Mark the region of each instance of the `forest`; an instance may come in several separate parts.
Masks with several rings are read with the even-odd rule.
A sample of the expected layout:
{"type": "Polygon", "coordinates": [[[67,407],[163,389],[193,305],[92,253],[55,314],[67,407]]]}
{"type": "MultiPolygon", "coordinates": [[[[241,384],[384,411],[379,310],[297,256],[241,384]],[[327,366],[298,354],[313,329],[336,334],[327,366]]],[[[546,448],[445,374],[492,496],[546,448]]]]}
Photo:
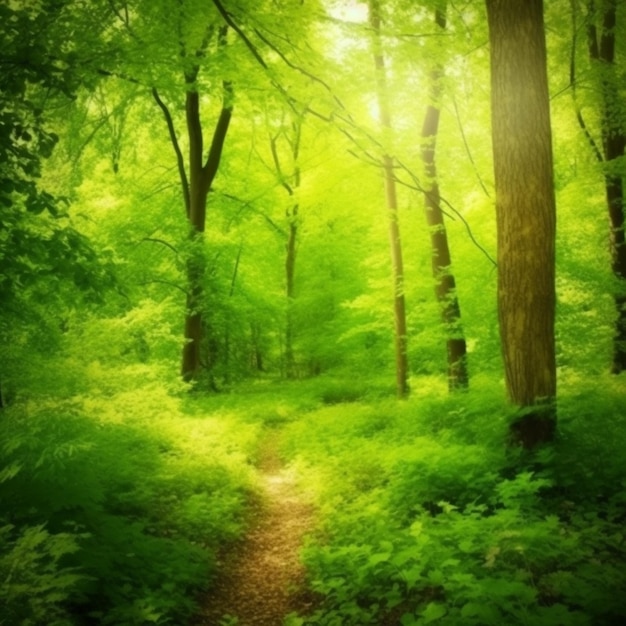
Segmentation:
{"type": "Polygon", "coordinates": [[[626,165],[626,1],[620,0],[6,0],[0,3],[0,626],[424,626],[615,626],[626,623],[626,248],[624,225],[626,165]]]}

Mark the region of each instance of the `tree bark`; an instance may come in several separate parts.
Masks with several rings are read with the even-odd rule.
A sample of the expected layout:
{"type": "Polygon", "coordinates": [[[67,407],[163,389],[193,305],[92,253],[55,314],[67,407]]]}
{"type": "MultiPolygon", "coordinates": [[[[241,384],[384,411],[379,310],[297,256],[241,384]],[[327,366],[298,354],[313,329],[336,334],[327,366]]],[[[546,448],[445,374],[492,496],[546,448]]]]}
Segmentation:
{"type": "MultiPolygon", "coordinates": [[[[466,345],[461,320],[461,312],[456,290],[455,278],[451,268],[451,257],[444,217],[440,204],[440,192],[437,178],[436,155],[436,143],[440,118],[441,79],[443,75],[443,68],[438,64],[430,73],[430,103],[427,108],[422,128],[421,155],[428,183],[425,187],[424,198],[425,216],[429,228],[432,252],[431,261],[436,298],[440,306],[441,318],[446,335],[446,346],[448,370],[448,386],[450,391],[468,387],[468,379],[466,345]]],[[[435,22],[443,31],[446,27],[445,3],[443,9],[437,9],[435,13],[435,22]]]]}
{"type": "MultiPolygon", "coordinates": [[[[394,159],[386,153],[382,158],[381,163],[385,186],[387,215],[389,232],[392,272],[394,319],[395,366],[396,374],[396,389],[398,397],[402,399],[409,396],[408,371],[407,340],[406,309],[404,290],[404,274],[402,248],[398,215],[398,206],[394,170],[394,159]]],[[[379,0],[369,0],[369,22],[374,34],[373,52],[376,75],[376,83],[380,125],[385,130],[392,130],[391,113],[388,99],[386,71],[380,33],[381,21],[379,0]]]]}
{"type": "Polygon", "coordinates": [[[602,159],[605,165],[604,181],[610,228],[611,268],[619,286],[614,295],[616,311],[615,331],[613,345],[612,372],[618,374],[626,369],[626,248],[624,214],[624,187],[623,178],[613,165],[614,161],[624,156],[626,147],[626,123],[615,63],[615,30],[617,23],[617,0],[605,0],[601,3],[602,9],[596,13],[595,0],[590,0],[589,5],[588,49],[592,65],[599,77],[602,102],[601,122],[602,136],[602,159]],[[596,25],[599,21],[599,33],[596,25]]]}
{"type": "Polygon", "coordinates": [[[222,109],[215,128],[209,152],[205,163],[203,147],[203,131],[201,122],[199,96],[195,84],[199,68],[186,76],[187,91],[186,96],[186,116],[189,145],[189,210],[188,215],[189,237],[192,243],[192,253],[187,262],[187,297],[184,330],[184,343],[182,355],[181,374],[184,380],[188,382],[197,379],[201,369],[201,346],[203,335],[202,313],[204,292],[203,283],[205,263],[202,251],[195,248],[202,246],[206,222],[207,197],[218,170],[225,140],[232,114],[232,90],[229,83],[225,83],[222,109]]]}
{"type": "Polygon", "coordinates": [[[299,205],[296,195],[301,185],[301,172],[299,162],[299,157],[303,118],[303,114],[295,116],[290,129],[281,129],[278,134],[270,138],[270,146],[275,169],[279,182],[286,191],[292,203],[286,211],[286,218],[288,223],[287,238],[285,246],[285,281],[286,309],[285,332],[285,373],[287,378],[297,378],[297,370],[293,343],[294,335],[293,307],[295,300],[295,275],[298,239],[299,205]],[[289,148],[292,169],[289,175],[285,174],[283,165],[279,155],[278,138],[283,135],[289,148]]]}
{"type": "MultiPolygon", "coordinates": [[[[218,170],[233,110],[233,90],[230,82],[223,80],[222,107],[213,134],[206,161],[204,155],[204,140],[197,80],[201,65],[194,65],[185,72],[185,117],[189,150],[186,164],[179,142],[170,110],[160,96],[156,88],[152,88],[152,95],[164,115],[171,143],[175,153],[188,227],[188,236],[191,243],[191,253],[186,264],[186,308],[184,326],[184,340],[181,363],[181,376],[187,383],[197,379],[202,367],[201,348],[204,333],[203,308],[205,263],[203,251],[203,234],[205,230],[208,194],[218,170]]],[[[205,37],[194,56],[199,59],[203,58],[214,26],[208,25],[205,37]]],[[[227,26],[222,26],[217,30],[218,46],[226,45],[227,26]]],[[[184,44],[181,40],[180,57],[188,56],[184,44]]]]}
{"type": "Polygon", "coordinates": [[[492,131],[498,239],[498,312],[507,391],[511,402],[526,409],[512,426],[511,434],[516,441],[528,449],[553,438],[556,422],[556,376],[554,327],[555,305],[555,243],[556,213],[553,180],[553,163],[542,0],[487,0],[491,62],[492,131]]]}

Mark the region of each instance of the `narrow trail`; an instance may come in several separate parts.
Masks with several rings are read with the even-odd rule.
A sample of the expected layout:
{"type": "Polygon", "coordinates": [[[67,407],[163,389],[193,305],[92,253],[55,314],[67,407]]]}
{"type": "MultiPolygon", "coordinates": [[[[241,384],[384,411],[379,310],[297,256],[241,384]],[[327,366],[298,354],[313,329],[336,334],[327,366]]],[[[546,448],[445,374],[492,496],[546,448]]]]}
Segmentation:
{"type": "Polygon", "coordinates": [[[305,572],[299,562],[299,553],[304,533],[311,528],[313,511],[297,487],[293,473],[283,466],[278,451],[280,431],[269,430],[261,442],[258,465],[263,491],[250,531],[228,558],[212,590],[203,601],[203,609],[193,622],[194,626],[281,626],[286,615],[293,611],[306,612],[311,606],[311,601],[301,589],[305,572]]]}

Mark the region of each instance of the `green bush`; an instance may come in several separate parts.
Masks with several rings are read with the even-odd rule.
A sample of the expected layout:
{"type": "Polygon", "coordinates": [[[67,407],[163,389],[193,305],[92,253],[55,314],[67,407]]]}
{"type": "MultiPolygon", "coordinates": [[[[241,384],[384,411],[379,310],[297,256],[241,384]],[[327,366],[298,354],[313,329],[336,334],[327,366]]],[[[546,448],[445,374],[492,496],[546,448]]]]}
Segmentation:
{"type": "Polygon", "coordinates": [[[340,625],[381,624],[463,626],[479,625],[610,626],[623,623],[626,613],[621,600],[626,584],[624,454],[626,433],[621,416],[620,386],[610,383],[599,389],[597,385],[563,391],[558,442],[530,457],[505,447],[507,412],[499,398],[482,390],[444,397],[418,398],[402,403],[355,404],[320,409],[288,427],[285,449],[316,484],[321,520],[303,552],[311,589],[321,596],[321,605],[313,615],[293,617],[293,624],[340,625]]]}
{"type": "Polygon", "coordinates": [[[0,601],[2,608],[0,624],[8,626],[46,624],[53,626],[64,626],[71,623],[64,605],[75,592],[78,586],[84,579],[75,568],[63,566],[64,557],[78,551],[80,536],[73,533],[50,534],[43,525],[22,527],[18,531],[13,525],[0,526],[0,601]]]}
{"type": "Polygon", "coordinates": [[[129,625],[183,623],[194,610],[194,595],[206,588],[215,569],[216,554],[223,544],[238,537],[243,528],[247,495],[254,487],[249,463],[259,427],[216,413],[197,411],[159,388],[148,386],[110,396],[91,395],[65,402],[39,397],[37,403],[16,405],[2,411],[0,422],[1,459],[0,468],[0,500],[6,504],[0,544],[0,578],[3,582],[2,599],[9,609],[6,626],[95,623],[129,625]]]}

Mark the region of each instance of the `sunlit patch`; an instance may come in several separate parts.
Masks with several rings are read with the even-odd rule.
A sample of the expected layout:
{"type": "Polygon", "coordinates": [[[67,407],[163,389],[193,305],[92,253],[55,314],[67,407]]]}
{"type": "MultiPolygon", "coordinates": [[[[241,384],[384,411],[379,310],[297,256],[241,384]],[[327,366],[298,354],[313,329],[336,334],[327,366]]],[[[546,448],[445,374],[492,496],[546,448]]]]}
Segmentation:
{"type": "Polygon", "coordinates": [[[334,18],[349,22],[362,23],[367,21],[368,15],[368,7],[366,3],[358,2],[358,0],[346,0],[332,7],[329,12],[334,18]]]}

